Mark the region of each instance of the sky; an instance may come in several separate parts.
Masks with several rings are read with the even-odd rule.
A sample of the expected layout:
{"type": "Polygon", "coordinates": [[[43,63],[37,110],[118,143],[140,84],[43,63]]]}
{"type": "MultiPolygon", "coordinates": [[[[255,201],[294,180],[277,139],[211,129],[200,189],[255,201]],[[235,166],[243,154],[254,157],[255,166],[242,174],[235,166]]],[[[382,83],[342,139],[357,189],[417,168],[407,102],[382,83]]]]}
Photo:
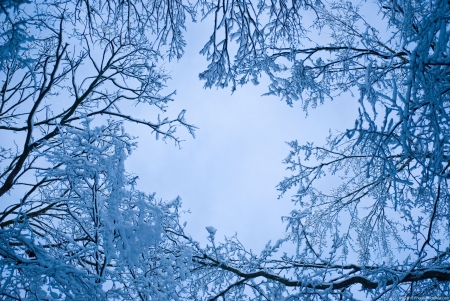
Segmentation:
{"type": "MultiPolygon", "coordinates": [[[[184,210],[191,210],[183,218],[187,223],[187,233],[200,243],[206,243],[207,232],[204,227],[211,226],[217,229],[216,237],[220,240],[236,233],[243,244],[254,251],[262,249],[268,241],[283,238],[286,225],[282,224],[281,217],[288,215],[294,209],[299,209],[289,200],[294,191],[279,200],[276,185],[286,176],[290,175],[282,161],[289,153],[289,147],[285,142],[297,140],[302,144],[309,140],[323,145],[330,129],[343,131],[353,125],[357,111],[357,97],[342,97],[308,112],[308,118],[298,102],[292,108],[275,96],[260,96],[267,91],[268,80],[261,77],[261,84],[257,86],[250,84],[238,89],[232,94],[230,89],[203,89],[203,83],[197,77],[207,67],[207,60],[198,53],[208,38],[208,20],[202,23],[188,24],[186,38],[187,44],[185,56],[178,62],[166,63],[165,68],[172,71],[167,91],[177,90],[174,102],[169,105],[167,116],[176,117],[182,109],[186,109],[186,120],[199,128],[194,139],[181,127],[177,132],[184,141],[180,149],[171,141],[156,141],[147,129],[129,124],[125,127],[132,135],[139,136],[137,150],[127,159],[126,168],[139,176],[138,188],[147,193],[156,192],[157,197],[168,200],[181,196],[184,210]]],[[[138,109],[136,114],[151,120],[155,119],[155,112],[150,109],[138,109]]]]}

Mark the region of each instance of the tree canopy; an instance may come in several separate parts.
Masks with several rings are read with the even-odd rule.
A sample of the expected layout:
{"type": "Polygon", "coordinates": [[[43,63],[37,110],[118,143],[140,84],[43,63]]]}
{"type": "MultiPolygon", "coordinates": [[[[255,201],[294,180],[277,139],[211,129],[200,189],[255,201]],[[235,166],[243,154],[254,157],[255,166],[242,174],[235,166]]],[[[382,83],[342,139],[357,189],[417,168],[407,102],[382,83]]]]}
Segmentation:
{"type": "Polygon", "coordinates": [[[400,300],[431,297],[450,298],[450,196],[448,182],[450,178],[450,2],[443,0],[428,1],[378,0],[373,2],[283,1],[199,1],[194,3],[178,1],[74,1],[4,0],[0,2],[1,33],[0,52],[0,136],[0,195],[3,211],[0,215],[0,294],[4,300],[400,300]],[[291,150],[284,162],[290,174],[277,186],[281,196],[291,194],[297,208],[284,217],[286,235],[256,255],[234,236],[218,242],[215,237],[216,229],[208,226],[209,244],[203,247],[186,233],[180,219],[180,200],[164,201],[136,189],[136,176],[126,173],[123,162],[137,144],[124,128],[129,121],[147,127],[157,137],[179,143],[175,128],[183,128],[193,135],[196,128],[184,119],[185,111],[170,119],[163,113],[173,95],[161,94],[169,77],[161,67],[161,61],[182,58],[185,45],[183,34],[187,20],[213,18],[212,33],[201,52],[209,62],[207,69],[199,75],[206,88],[231,86],[232,91],[251,81],[257,85],[262,75],[270,80],[267,94],[278,96],[291,106],[299,105],[306,111],[333,99],[356,97],[360,109],[354,127],[330,135],[325,145],[294,141],[288,143],[291,150]],[[152,121],[136,118],[126,111],[133,105],[158,107],[162,112],[152,121]],[[377,21],[368,20],[362,11],[369,6],[377,21]],[[12,191],[20,191],[20,199],[9,199],[12,191]],[[326,180],[328,190],[317,188],[326,180]],[[285,252],[286,246],[293,246],[294,252],[285,252]]]}

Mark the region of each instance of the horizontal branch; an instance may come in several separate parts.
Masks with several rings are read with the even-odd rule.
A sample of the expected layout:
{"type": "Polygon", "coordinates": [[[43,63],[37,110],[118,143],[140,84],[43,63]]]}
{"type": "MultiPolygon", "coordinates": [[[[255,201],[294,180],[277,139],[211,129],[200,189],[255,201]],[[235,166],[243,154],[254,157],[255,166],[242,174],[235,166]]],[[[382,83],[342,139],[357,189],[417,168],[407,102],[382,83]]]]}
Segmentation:
{"type": "MultiPolygon", "coordinates": [[[[366,289],[375,289],[380,286],[390,285],[404,283],[409,283],[434,279],[438,281],[450,281],[450,266],[443,267],[442,269],[429,268],[429,269],[424,268],[411,271],[404,275],[399,270],[396,279],[400,279],[399,281],[391,279],[382,282],[380,281],[373,281],[361,275],[356,275],[340,281],[330,282],[325,282],[318,284],[306,281],[290,280],[275,274],[263,270],[247,273],[218,261],[205,254],[204,254],[202,258],[194,259],[194,261],[204,266],[217,267],[234,274],[247,280],[262,277],[282,284],[288,287],[302,287],[320,290],[325,290],[330,289],[335,290],[339,290],[351,287],[352,285],[359,284],[366,289]],[[205,259],[211,261],[209,262],[204,261],[205,259]]],[[[323,265],[322,269],[328,269],[331,267],[323,265]]],[[[353,268],[359,268],[354,266],[350,266],[353,268]]],[[[363,271],[363,268],[358,269],[363,271]]]]}

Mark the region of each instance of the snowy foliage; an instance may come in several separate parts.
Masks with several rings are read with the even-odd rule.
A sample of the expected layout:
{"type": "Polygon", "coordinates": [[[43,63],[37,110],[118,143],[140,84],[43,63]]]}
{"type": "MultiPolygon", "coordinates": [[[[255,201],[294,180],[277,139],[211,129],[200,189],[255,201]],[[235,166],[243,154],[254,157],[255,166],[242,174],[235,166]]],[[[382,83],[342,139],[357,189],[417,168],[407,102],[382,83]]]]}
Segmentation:
{"type": "Polygon", "coordinates": [[[23,300],[37,300],[47,298],[54,300],[118,299],[123,300],[137,300],[141,294],[144,300],[172,300],[180,290],[174,278],[186,277],[190,260],[189,249],[172,241],[169,230],[175,233],[182,231],[178,224],[178,214],[179,200],[170,203],[158,201],[154,195],[146,195],[134,189],[135,176],[126,174],[124,168],[126,153],[132,145],[128,136],[124,134],[119,123],[114,122],[102,127],[92,129],[86,121],[83,129],[61,128],[57,138],[59,145],[50,147],[41,154],[53,167],[38,171],[37,177],[47,180],[28,201],[8,208],[11,213],[17,212],[15,219],[2,223],[0,251],[3,277],[2,286],[2,295],[23,300]]]}
{"type": "Polygon", "coordinates": [[[1,1],[0,89],[0,194],[3,211],[0,216],[0,297],[6,300],[176,300],[181,290],[181,281],[188,276],[191,250],[185,243],[176,240],[183,229],[178,225],[180,201],[164,202],[135,189],[136,176],[127,174],[123,167],[126,156],[136,147],[131,136],[124,132],[123,126],[130,122],[142,125],[161,138],[179,143],[176,127],[186,128],[193,136],[195,127],[186,122],[183,111],[173,119],[158,115],[151,121],[134,117],[126,112],[133,106],[155,106],[162,114],[172,95],[161,94],[168,76],[158,65],[158,60],[177,58],[183,53],[184,41],[181,33],[186,15],[191,14],[190,8],[179,3],[156,2],[82,1],[1,1]]]}
{"type": "Polygon", "coordinates": [[[362,3],[300,0],[218,1],[203,0],[193,3],[178,1],[19,1],[0,1],[1,34],[0,39],[0,135],[0,196],[3,202],[11,201],[0,215],[0,294],[4,300],[400,300],[431,297],[450,298],[450,196],[448,182],[450,178],[450,3],[446,0],[411,1],[383,0],[362,3]],[[291,152],[285,160],[291,174],[277,186],[282,196],[296,189],[293,199],[298,208],[282,218],[286,225],[286,235],[273,244],[269,242],[259,255],[246,248],[235,236],[218,242],[215,227],[206,226],[209,242],[204,248],[185,233],[179,223],[180,198],[168,203],[135,189],[136,177],[124,171],[124,161],[136,145],[123,128],[129,121],[149,128],[155,137],[180,142],[174,131],[179,126],[194,134],[195,127],[186,122],[184,110],[175,118],[157,116],[153,122],[127,114],[129,106],[151,105],[163,111],[173,96],[161,94],[168,76],[159,66],[159,61],[182,57],[185,42],[182,34],[187,17],[194,18],[199,11],[202,17],[214,16],[213,33],[201,51],[210,63],[200,76],[206,87],[231,85],[233,90],[250,81],[255,84],[264,73],[270,81],[268,94],[278,95],[292,107],[298,100],[305,111],[334,98],[357,96],[360,108],[354,127],[330,136],[324,146],[290,141],[291,152]],[[365,19],[362,10],[378,11],[377,21],[365,19]]]}
{"type": "Polygon", "coordinates": [[[448,182],[450,178],[450,3],[446,1],[387,1],[363,2],[358,5],[351,2],[301,1],[243,1],[219,2],[209,10],[216,21],[213,35],[203,50],[211,64],[201,75],[206,87],[245,84],[250,80],[257,84],[260,74],[267,74],[271,82],[268,93],[280,96],[290,105],[299,99],[305,111],[329,99],[357,94],[360,108],[354,128],[329,136],[325,146],[317,146],[311,143],[290,142],[291,151],[285,162],[292,173],[277,186],[282,196],[296,188],[293,200],[301,208],[282,218],[287,226],[286,237],[257,256],[245,249],[235,237],[213,248],[206,257],[199,259],[200,264],[219,269],[211,278],[217,277],[216,285],[204,289],[212,296],[235,300],[349,300],[357,299],[404,300],[408,297],[426,298],[430,297],[449,298],[450,264],[450,196],[448,182]],[[360,12],[366,5],[372,13],[378,11],[378,24],[371,24],[360,12]],[[296,251],[290,255],[276,250],[293,243],[296,251]]]}

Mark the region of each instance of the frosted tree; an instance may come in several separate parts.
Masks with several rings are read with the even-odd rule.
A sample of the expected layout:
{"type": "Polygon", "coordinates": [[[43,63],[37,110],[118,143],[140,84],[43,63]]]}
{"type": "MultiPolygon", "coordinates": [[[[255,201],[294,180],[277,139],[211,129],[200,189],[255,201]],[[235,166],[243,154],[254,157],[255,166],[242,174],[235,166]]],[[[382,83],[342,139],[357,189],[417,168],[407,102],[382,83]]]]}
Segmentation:
{"type": "Polygon", "coordinates": [[[233,89],[250,81],[256,84],[263,73],[270,79],[268,94],[281,96],[291,107],[298,100],[305,111],[332,99],[355,97],[359,103],[359,112],[353,128],[331,135],[323,147],[308,143],[290,142],[291,151],[285,162],[292,173],[277,186],[282,196],[294,192],[292,199],[299,207],[283,219],[286,223],[286,236],[257,255],[248,250],[234,237],[222,243],[214,242],[214,237],[210,236],[211,244],[194,260],[204,269],[197,290],[216,300],[404,300],[408,297],[430,297],[449,298],[450,272],[450,198],[448,182],[450,177],[450,52],[450,3],[446,1],[380,1],[362,3],[315,1],[260,1],[207,2],[208,13],[214,15],[215,25],[213,33],[202,51],[211,63],[201,75],[206,87],[231,85],[233,89]],[[360,10],[368,5],[372,14],[378,12],[378,24],[372,24],[365,19],[360,10]]]}
{"type": "Polygon", "coordinates": [[[5,28],[3,36],[4,42],[2,46],[9,55],[2,56],[2,77],[1,130],[5,132],[24,133],[23,142],[15,152],[5,148],[2,153],[3,163],[7,167],[1,178],[0,196],[6,193],[18,180],[33,163],[33,153],[44,141],[48,141],[57,135],[59,127],[78,123],[85,117],[106,116],[147,126],[158,136],[179,141],[174,133],[177,125],[185,126],[192,134],[195,128],[184,121],[184,110],[176,119],[160,118],[153,122],[134,118],[120,108],[120,103],[127,102],[128,106],[145,104],[157,106],[163,111],[172,95],[160,95],[168,76],[156,64],[163,56],[178,57],[182,55],[184,43],[181,35],[185,14],[189,14],[189,9],[180,4],[170,8],[158,3],[119,3],[107,2],[79,2],[73,3],[39,2],[4,10],[3,18],[10,21],[4,23],[5,28]],[[20,23],[30,33],[26,38],[20,36],[15,43],[7,43],[15,40],[14,29],[20,23]],[[168,11],[173,14],[169,20],[158,14],[159,10],[168,11]],[[61,104],[60,98],[67,100],[61,104]],[[34,9],[34,15],[28,15],[34,9]]]}
{"type": "Polygon", "coordinates": [[[402,300],[406,297],[450,297],[449,192],[450,3],[444,0],[420,1],[331,2],[323,1],[200,1],[196,3],[165,1],[8,1],[0,1],[1,34],[0,51],[0,134],[0,196],[4,209],[0,216],[0,295],[7,300],[294,300],[402,300]],[[169,76],[157,65],[163,59],[181,58],[185,42],[182,34],[186,18],[195,16],[196,12],[214,17],[213,33],[201,52],[211,62],[201,75],[206,87],[231,85],[233,89],[266,75],[270,81],[268,94],[278,95],[292,107],[298,100],[305,111],[334,98],[355,96],[361,106],[353,128],[331,135],[324,146],[290,142],[291,151],[285,162],[292,173],[277,186],[281,195],[292,194],[298,208],[285,216],[286,236],[255,255],[234,237],[217,242],[214,227],[207,227],[210,243],[202,248],[179,226],[179,199],[165,203],[135,189],[135,176],[126,173],[122,163],[135,145],[122,126],[129,122],[138,123],[164,139],[179,142],[174,129],[184,126],[192,135],[195,128],[184,120],[184,110],[176,118],[158,117],[151,121],[135,118],[128,110],[133,105],[149,105],[164,110],[172,96],[161,93],[169,76]],[[359,10],[368,5],[379,14],[380,24],[370,24],[359,10]],[[317,185],[331,178],[328,190],[319,189],[317,185]]]}
{"type": "Polygon", "coordinates": [[[178,223],[180,200],[165,202],[135,190],[135,176],[126,173],[123,166],[125,158],[135,146],[132,138],[122,130],[126,123],[138,123],[158,137],[180,143],[175,128],[182,127],[193,135],[195,127],[185,121],[183,111],[172,119],[164,116],[164,111],[173,94],[161,93],[169,76],[158,65],[161,60],[181,57],[184,45],[182,33],[185,18],[193,13],[191,6],[176,2],[134,1],[12,1],[0,2],[1,33],[0,38],[0,195],[1,201],[0,226],[0,294],[2,300],[175,300],[181,293],[181,280],[188,276],[190,259],[189,242],[178,242],[174,239],[184,230],[178,223]],[[162,112],[151,121],[136,118],[130,114],[132,106],[155,106],[162,112]]]}
{"type": "Polygon", "coordinates": [[[184,232],[179,223],[179,199],[169,202],[158,201],[154,195],[146,195],[134,189],[136,176],[127,174],[124,169],[124,161],[133,144],[119,122],[110,122],[105,126],[92,128],[87,120],[80,129],[61,127],[55,140],[59,145],[43,143],[42,156],[53,167],[39,170],[36,176],[46,180],[27,201],[10,207],[2,216],[12,215],[14,219],[1,221],[0,250],[2,273],[2,296],[12,300],[84,300],[92,298],[99,300],[172,300],[177,298],[181,290],[180,279],[185,279],[189,272],[191,260],[190,246],[177,242],[172,236],[184,232]]]}

